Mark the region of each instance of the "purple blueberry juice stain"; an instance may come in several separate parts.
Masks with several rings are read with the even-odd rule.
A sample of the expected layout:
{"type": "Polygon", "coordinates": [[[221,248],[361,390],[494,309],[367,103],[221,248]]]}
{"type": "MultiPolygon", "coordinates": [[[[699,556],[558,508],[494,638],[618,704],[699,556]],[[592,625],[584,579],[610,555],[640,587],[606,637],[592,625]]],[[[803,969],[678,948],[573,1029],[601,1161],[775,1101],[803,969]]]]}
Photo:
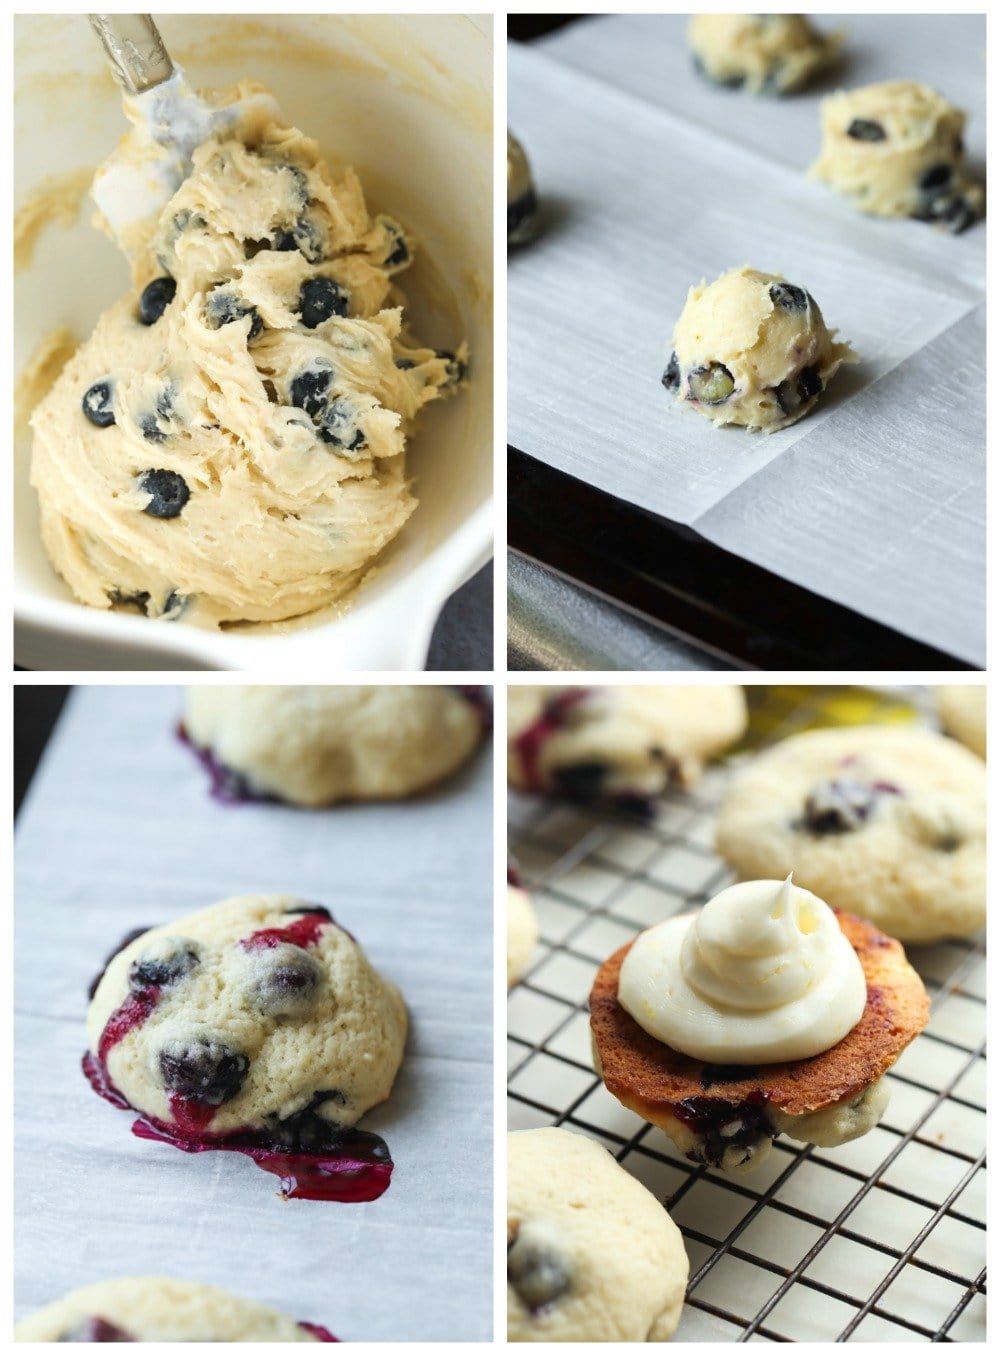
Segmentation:
{"type": "Polygon", "coordinates": [[[210,795],[221,803],[229,805],[238,805],[253,803],[286,804],[283,798],[257,790],[244,775],[233,770],[218,761],[210,749],[204,748],[194,743],[181,721],[176,728],[177,738],[192,751],[210,776],[210,795]]]}
{"type": "Polygon", "coordinates": [[[337,1342],[340,1340],[335,1336],[326,1328],[317,1324],[305,1321],[299,1321],[297,1326],[310,1334],[319,1342],[337,1342]]]}

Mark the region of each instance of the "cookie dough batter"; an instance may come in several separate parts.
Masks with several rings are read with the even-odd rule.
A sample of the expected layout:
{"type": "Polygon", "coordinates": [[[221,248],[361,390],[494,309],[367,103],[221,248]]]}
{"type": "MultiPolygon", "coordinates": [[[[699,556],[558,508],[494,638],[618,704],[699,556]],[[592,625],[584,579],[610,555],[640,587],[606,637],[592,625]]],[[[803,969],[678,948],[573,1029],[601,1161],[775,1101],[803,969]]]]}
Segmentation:
{"type": "Polygon", "coordinates": [[[693,16],[688,26],[688,39],[698,71],[711,81],[732,88],[742,88],[753,94],[785,94],[801,88],[819,71],[832,65],[840,51],[841,34],[824,35],[816,31],[803,15],[730,15],[706,13],[693,16]]]}
{"type": "Polygon", "coordinates": [[[986,784],[984,763],[953,741],[930,731],[874,726],[813,731],[781,741],[735,777],[719,812],[717,849],[743,879],[781,878],[793,870],[796,882],[838,908],[871,919],[879,928],[903,941],[923,943],[973,934],[984,925],[986,914],[986,784]]]}
{"type": "Polygon", "coordinates": [[[538,201],[527,157],[519,141],[508,130],[507,141],[507,237],[509,245],[518,245],[526,243],[534,236],[537,224],[538,201]]]}
{"type": "Polygon", "coordinates": [[[955,234],[967,228],[981,213],[984,201],[983,188],[967,178],[963,136],[966,114],[928,86],[911,81],[893,81],[840,92],[824,100],[821,107],[822,153],[809,170],[809,176],[826,182],[847,198],[862,212],[883,217],[912,217],[931,222],[955,234]]]}
{"type": "Polygon", "coordinates": [[[508,1134],[508,1340],[513,1341],[667,1341],[677,1329],[690,1267],[681,1234],[662,1204],[600,1145],[584,1136],[560,1128],[542,1128],[508,1134]]]}
{"type": "Polygon", "coordinates": [[[508,990],[517,983],[526,969],[538,940],[538,926],[530,895],[521,887],[508,880],[507,895],[507,984],[508,990]]]}
{"type": "Polygon", "coordinates": [[[15,1341],[32,1342],[84,1341],[89,1342],[137,1341],[194,1342],[311,1342],[336,1340],[325,1329],[299,1323],[263,1305],[204,1284],[161,1277],[144,1277],[109,1280],[76,1290],[29,1317],[15,1328],[15,1341]]]}
{"type": "Polygon", "coordinates": [[[289,896],[256,895],[232,898],[139,936],[111,959],[96,988],[87,1017],[89,1050],[128,1105],[184,1137],[199,1139],[239,1131],[261,1131],[278,1143],[320,1143],[326,1130],[353,1126],[367,1110],[388,1098],[402,1058],[408,1020],[399,991],[376,972],[354,939],[318,907],[289,896]]]}
{"type": "Polygon", "coordinates": [[[936,700],[938,713],[943,729],[982,758],[986,758],[987,737],[986,732],[986,688],[979,685],[943,685],[936,689],[936,700]]]}
{"type": "Polygon", "coordinates": [[[187,689],[183,729],[191,744],[211,758],[217,781],[229,778],[219,789],[244,798],[273,797],[298,805],[318,806],[353,800],[391,799],[411,795],[446,778],[468,759],[483,737],[484,723],[479,706],[457,688],[431,686],[302,686],[275,687],[207,686],[187,689]]]}
{"type": "Polygon", "coordinates": [[[769,433],[794,423],[810,411],[842,364],[859,361],[849,344],[835,341],[836,330],[828,330],[817,304],[806,289],[786,281],[782,276],[743,267],[723,274],[711,284],[692,287],[673,334],[673,352],[662,379],[665,388],[717,425],[735,424],[769,433]]]}
{"type": "Polygon", "coordinates": [[[508,781],[522,790],[552,792],[582,802],[646,799],[660,794],[673,784],[688,787],[697,779],[704,761],[737,740],[746,727],[746,705],[741,687],[714,684],[705,686],[645,685],[572,688],[533,685],[511,686],[508,693],[508,781]]]}
{"type": "Polygon", "coordinates": [[[354,585],[415,509],[405,474],[404,444],[423,405],[455,390],[465,376],[465,352],[435,352],[408,334],[394,277],[411,263],[413,243],[390,217],[369,214],[358,178],[349,170],[335,181],[312,141],[277,119],[269,100],[246,98],[237,122],[195,150],[191,172],[133,250],[133,288],[104,314],[35,413],[31,480],[38,492],[43,540],[53,564],[80,601],[97,608],[130,607],[150,615],[210,626],[299,616],[332,603],[354,585]]]}

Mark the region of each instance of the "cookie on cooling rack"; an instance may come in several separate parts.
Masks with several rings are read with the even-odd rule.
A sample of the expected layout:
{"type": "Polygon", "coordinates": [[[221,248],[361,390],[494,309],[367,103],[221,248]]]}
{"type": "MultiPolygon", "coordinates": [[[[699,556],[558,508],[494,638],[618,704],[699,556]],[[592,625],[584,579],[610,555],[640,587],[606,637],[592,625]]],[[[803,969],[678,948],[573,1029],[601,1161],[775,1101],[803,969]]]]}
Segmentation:
{"type": "Polygon", "coordinates": [[[677,1328],[690,1266],[680,1233],[662,1204],[597,1142],[560,1128],[542,1128],[508,1134],[507,1276],[509,1341],[667,1341],[677,1328]]]}
{"type": "Polygon", "coordinates": [[[680,915],[650,929],[618,950],[600,967],[589,998],[595,1068],[616,1100],[665,1131],[687,1158],[729,1174],[747,1171],[762,1164],[778,1135],[831,1148],[867,1133],[882,1116],[890,1095],[885,1074],[927,1023],[929,1004],[922,984],[900,945],[866,921],[836,911],[789,880],[748,882],[728,888],[695,913],[680,915]]]}
{"type": "Polygon", "coordinates": [[[942,726],[946,733],[957,739],[982,758],[986,759],[986,687],[979,685],[943,685],[935,689],[937,711],[942,726]]]}
{"type": "Polygon", "coordinates": [[[973,934],[984,925],[986,913],[986,783],[984,763],[955,742],[931,731],[887,725],[812,731],[786,739],[759,756],[734,777],[719,811],[716,848],[742,879],[781,878],[792,870],[797,881],[832,905],[867,918],[902,941],[925,943],[973,934]]]}
{"type": "Polygon", "coordinates": [[[482,739],[488,712],[483,688],[393,685],[389,686],[204,686],[188,688],[181,734],[196,749],[211,773],[214,793],[222,800],[273,799],[310,808],[349,801],[396,799],[416,794],[448,778],[469,758],[482,739]]]}
{"type": "Polygon", "coordinates": [[[87,1021],[89,1050],[83,1066],[93,1088],[115,1104],[141,1113],[147,1137],[171,1142],[185,1149],[236,1149],[286,1180],[286,1194],[332,1199],[372,1199],[386,1189],[393,1166],[380,1138],[352,1128],[366,1111],[388,1098],[402,1059],[407,1026],[406,1012],[399,990],[376,971],[352,936],[337,924],[326,909],[290,896],[239,896],[134,937],[110,960],[94,991],[87,1021]]]}
{"type": "Polygon", "coordinates": [[[74,1291],[33,1314],[15,1328],[15,1340],[29,1342],[330,1342],[338,1340],[318,1325],[297,1322],[268,1307],[209,1285],[160,1277],[106,1280],[74,1291]]]}
{"type": "Polygon", "coordinates": [[[508,777],[512,786],[526,791],[551,793],[582,804],[610,804],[650,812],[653,799],[673,785],[688,787],[695,781],[706,759],[725,750],[741,736],[746,726],[746,707],[742,688],[723,685],[562,687],[531,685],[508,687],[508,777]]]}
{"type": "Polygon", "coordinates": [[[530,895],[524,888],[516,871],[509,867],[507,883],[507,984],[508,990],[517,983],[526,969],[538,940],[538,925],[530,895]]]}

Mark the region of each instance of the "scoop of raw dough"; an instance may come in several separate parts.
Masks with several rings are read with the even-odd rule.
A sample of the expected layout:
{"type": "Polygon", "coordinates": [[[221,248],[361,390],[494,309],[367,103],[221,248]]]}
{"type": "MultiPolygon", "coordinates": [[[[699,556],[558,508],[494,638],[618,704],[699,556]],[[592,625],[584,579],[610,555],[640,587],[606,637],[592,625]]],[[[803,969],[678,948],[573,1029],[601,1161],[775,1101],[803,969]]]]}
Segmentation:
{"type": "Polygon", "coordinates": [[[712,81],[730,88],[742,88],[751,93],[784,94],[801,88],[818,71],[831,65],[836,58],[842,41],[840,34],[824,35],[816,31],[803,15],[731,15],[706,13],[693,16],[688,26],[688,40],[699,72],[712,81]]]}
{"type": "Polygon", "coordinates": [[[717,425],[736,424],[768,433],[793,423],[811,410],[841,364],[859,361],[849,344],[835,341],[836,331],[828,330],[818,306],[808,291],[778,276],[745,267],[725,273],[711,284],[692,287],[674,331],[672,356],[663,377],[664,386],[717,425]]]}
{"type": "Polygon", "coordinates": [[[809,170],[810,177],[826,181],[864,213],[890,217],[913,217],[938,224],[954,234],[963,230],[982,212],[983,189],[966,178],[964,140],[965,113],[927,86],[906,80],[871,85],[831,96],[821,104],[823,144],[821,155],[809,170]]]}
{"type": "Polygon", "coordinates": [[[465,354],[439,353],[408,337],[393,276],[411,262],[412,244],[390,217],[370,215],[354,172],[335,182],[312,141],[275,119],[258,100],[227,132],[196,150],[193,170],[149,229],[147,241],[133,258],[134,289],[102,315],[90,340],[78,350],[35,413],[31,480],[39,495],[43,539],[51,560],[79,600],[97,608],[129,604],[148,614],[205,625],[290,618],[328,605],[353,585],[413,511],[402,452],[420,407],[457,387],[465,373],[465,354]]]}
{"type": "Polygon", "coordinates": [[[527,243],[534,235],[537,223],[538,201],[527,157],[520,142],[508,130],[507,141],[507,232],[508,244],[516,245],[527,243]]]}

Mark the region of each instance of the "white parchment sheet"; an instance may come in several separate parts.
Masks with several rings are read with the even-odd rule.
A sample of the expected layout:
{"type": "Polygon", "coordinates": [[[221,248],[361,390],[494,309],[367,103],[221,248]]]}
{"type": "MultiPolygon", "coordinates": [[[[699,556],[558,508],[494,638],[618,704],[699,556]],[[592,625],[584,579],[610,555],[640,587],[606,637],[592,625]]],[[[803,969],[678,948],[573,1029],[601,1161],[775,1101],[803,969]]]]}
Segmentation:
{"type": "Polygon", "coordinates": [[[409,802],[312,812],[271,805],[222,806],[208,798],[206,773],[171,733],[181,706],[176,688],[115,686],[77,689],[57,728],[18,821],[16,833],[15,1305],[18,1318],[77,1286],[120,1275],[168,1274],[217,1284],[325,1326],[343,1340],[474,1340],[489,1337],[492,1308],[491,774],[487,751],[444,788],[409,802]],[[81,1075],[87,984],[129,929],[164,922],[233,894],[286,890],[326,904],[362,944],[375,965],[402,988],[412,1022],[406,1056],[390,1102],[362,1120],[387,1139],[395,1164],[392,1185],[379,1201],[357,1205],[279,1199],[276,1179],[236,1153],[187,1154],[131,1136],[131,1117],[97,1098],[81,1075]]]}
{"type": "Polygon", "coordinates": [[[855,15],[820,19],[822,26],[847,28],[844,64],[836,77],[803,94],[781,99],[757,98],[706,84],[693,69],[684,36],[686,15],[587,18],[530,47],[509,45],[509,121],[532,160],[546,224],[534,245],[511,253],[509,264],[509,439],[519,449],[625,500],[695,528],[712,541],[828,597],[975,663],[984,660],[985,538],[985,225],[952,238],[920,222],[868,219],[803,173],[819,150],[819,101],[831,88],[899,78],[926,80],[967,109],[969,157],[980,167],[985,159],[985,28],[983,16],[855,15]],[[688,286],[744,263],[783,275],[813,292],[827,320],[861,355],[860,367],[842,369],[813,415],[770,437],[713,425],[675,402],[659,383],[688,286]]]}

